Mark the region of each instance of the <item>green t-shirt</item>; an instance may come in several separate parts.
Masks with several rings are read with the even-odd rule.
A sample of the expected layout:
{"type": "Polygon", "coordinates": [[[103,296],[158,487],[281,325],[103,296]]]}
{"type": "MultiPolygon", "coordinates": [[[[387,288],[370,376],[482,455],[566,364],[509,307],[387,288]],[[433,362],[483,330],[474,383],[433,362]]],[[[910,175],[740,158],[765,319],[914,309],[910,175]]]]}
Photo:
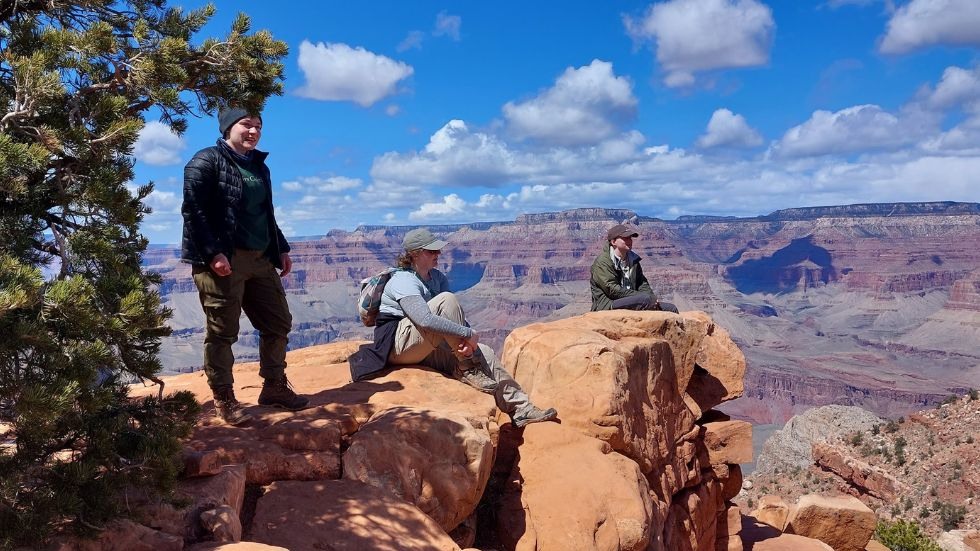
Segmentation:
{"type": "Polygon", "coordinates": [[[249,167],[237,164],[243,180],[242,196],[237,223],[235,238],[236,247],[252,250],[266,250],[270,242],[268,209],[266,204],[269,199],[269,193],[264,181],[260,176],[251,171],[249,167]]]}

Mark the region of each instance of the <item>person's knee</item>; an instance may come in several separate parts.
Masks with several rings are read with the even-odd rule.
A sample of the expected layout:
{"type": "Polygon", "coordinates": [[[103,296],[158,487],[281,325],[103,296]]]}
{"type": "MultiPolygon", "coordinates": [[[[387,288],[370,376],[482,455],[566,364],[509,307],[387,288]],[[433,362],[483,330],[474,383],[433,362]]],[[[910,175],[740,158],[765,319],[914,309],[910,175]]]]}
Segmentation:
{"type": "Polygon", "coordinates": [[[430,299],[430,303],[435,304],[439,304],[452,306],[454,305],[458,307],[459,303],[453,292],[446,291],[436,295],[436,296],[430,299]]]}
{"type": "Polygon", "coordinates": [[[430,310],[438,315],[442,315],[451,319],[462,315],[462,309],[455,295],[450,292],[443,292],[430,299],[428,303],[430,310]],[[459,316],[452,316],[455,312],[459,316]]]}

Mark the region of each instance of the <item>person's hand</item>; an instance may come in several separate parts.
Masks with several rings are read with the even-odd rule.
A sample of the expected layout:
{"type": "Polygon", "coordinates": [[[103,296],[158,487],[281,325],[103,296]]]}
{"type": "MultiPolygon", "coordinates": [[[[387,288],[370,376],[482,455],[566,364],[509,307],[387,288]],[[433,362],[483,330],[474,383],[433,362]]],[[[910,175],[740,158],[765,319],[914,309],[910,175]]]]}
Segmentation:
{"type": "Polygon", "coordinates": [[[231,275],[232,271],[230,263],[227,257],[223,253],[219,253],[214,256],[209,265],[211,270],[220,277],[224,277],[231,275]]]}
{"type": "Polygon", "coordinates": [[[282,268],[280,273],[280,277],[284,277],[288,275],[291,271],[292,266],[292,262],[290,257],[288,253],[281,253],[280,257],[282,268]]]}
{"type": "Polygon", "coordinates": [[[469,357],[472,356],[477,348],[479,338],[476,332],[474,331],[469,338],[464,338],[457,347],[458,352],[465,357],[469,357]]]}

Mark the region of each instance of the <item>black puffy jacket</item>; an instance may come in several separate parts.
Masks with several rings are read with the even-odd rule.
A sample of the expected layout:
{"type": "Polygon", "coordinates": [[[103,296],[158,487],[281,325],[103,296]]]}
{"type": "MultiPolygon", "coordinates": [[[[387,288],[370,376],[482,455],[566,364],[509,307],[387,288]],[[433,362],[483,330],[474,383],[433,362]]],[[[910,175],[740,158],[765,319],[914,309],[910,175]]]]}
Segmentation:
{"type": "MultiPolygon", "coordinates": [[[[219,252],[231,259],[234,249],[234,241],[242,196],[243,180],[234,159],[221,143],[198,151],[185,167],[182,205],[183,229],[181,257],[183,261],[206,266],[219,252]]],[[[267,187],[269,200],[267,204],[271,239],[266,254],[275,267],[282,269],[280,255],[291,250],[276,222],[272,205],[271,174],[264,161],[268,154],[257,150],[252,153],[253,167],[257,174],[261,176],[267,187]]]]}

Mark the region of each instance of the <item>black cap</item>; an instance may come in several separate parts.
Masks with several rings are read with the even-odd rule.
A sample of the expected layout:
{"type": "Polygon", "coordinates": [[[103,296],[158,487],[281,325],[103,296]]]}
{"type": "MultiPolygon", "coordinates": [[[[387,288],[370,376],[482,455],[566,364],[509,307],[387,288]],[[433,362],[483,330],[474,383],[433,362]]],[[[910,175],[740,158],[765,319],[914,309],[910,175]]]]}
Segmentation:
{"type": "Polygon", "coordinates": [[[238,121],[245,117],[252,116],[258,117],[261,121],[261,115],[253,113],[249,113],[246,109],[235,107],[227,107],[219,109],[218,119],[220,135],[224,136],[228,129],[238,121]]]}
{"type": "Polygon", "coordinates": [[[607,231],[607,240],[612,241],[620,237],[638,237],[639,235],[635,229],[626,225],[621,224],[614,226],[607,231]]]}

